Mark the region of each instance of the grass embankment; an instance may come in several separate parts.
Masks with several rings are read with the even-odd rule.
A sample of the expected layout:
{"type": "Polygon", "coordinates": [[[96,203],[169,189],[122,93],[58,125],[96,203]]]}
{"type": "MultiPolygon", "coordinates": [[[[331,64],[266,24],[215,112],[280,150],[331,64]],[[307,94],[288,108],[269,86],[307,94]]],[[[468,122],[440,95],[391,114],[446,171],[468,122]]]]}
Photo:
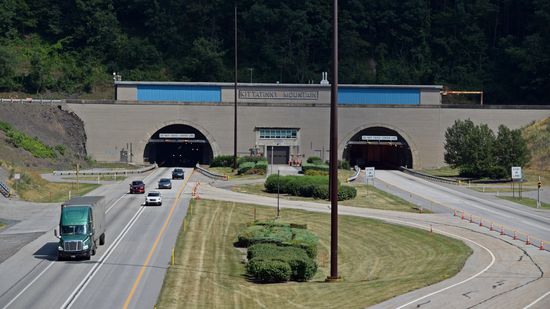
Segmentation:
{"type": "Polygon", "coordinates": [[[296,210],[283,209],[281,213],[282,221],[307,224],[308,229],[320,237],[320,244],[318,258],[319,270],[310,282],[277,284],[255,284],[246,279],[243,253],[233,246],[237,233],[253,219],[253,213],[256,208],[256,218],[261,220],[274,217],[275,209],[227,202],[201,200],[194,203],[190,224],[184,223],[185,231],[180,231],[175,250],[175,264],[168,269],[156,307],[215,308],[230,308],[237,307],[248,308],[263,307],[272,308],[323,307],[356,308],[369,306],[406,292],[432,284],[457,274],[472,250],[461,242],[444,236],[430,233],[426,231],[393,225],[374,220],[356,217],[340,216],[339,257],[339,273],[345,280],[337,283],[324,283],[325,278],[330,274],[330,215],[296,210]]]}
{"type": "MultiPolygon", "coordinates": [[[[417,206],[403,199],[376,188],[371,185],[359,184],[361,185],[353,185],[357,191],[357,195],[354,199],[342,201],[338,203],[347,206],[397,211],[412,212],[419,212],[417,206]]],[[[274,194],[266,192],[263,184],[249,184],[231,187],[233,191],[252,194],[272,197],[276,198],[278,194],[274,194]]],[[[330,203],[329,201],[302,197],[285,194],[281,194],[279,198],[290,200],[309,201],[313,201],[321,203],[330,203]]],[[[429,212],[428,210],[424,209],[423,212],[429,212]]]]}
{"type": "Polygon", "coordinates": [[[213,173],[221,175],[227,175],[229,180],[244,179],[261,179],[266,177],[266,175],[248,174],[244,174],[240,175],[236,172],[239,170],[234,170],[230,167],[209,167],[208,170],[213,173]]]}
{"type": "MultiPolygon", "coordinates": [[[[505,196],[499,196],[500,198],[508,200],[522,205],[534,208],[538,207],[537,206],[537,201],[534,199],[523,197],[520,199],[519,197],[505,196]]],[[[541,209],[550,209],[550,204],[545,203],[541,202],[541,209]]]]}
{"type": "MultiPolygon", "coordinates": [[[[99,178],[100,181],[121,181],[126,179],[128,177],[117,175],[118,176],[112,175],[100,175],[99,178]]],[[[78,180],[83,180],[96,181],[98,180],[98,176],[79,176],[78,180]]],[[[66,178],[62,178],[64,179],[72,181],[76,181],[78,179],[75,177],[68,177],[66,178]]]]}
{"type": "Polygon", "coordinates": [[[9,185],[22,200],[34,202],[62,202],[68,200],[70,191],[70,196],[83,196],[101,185],[95,184],[85,184],[81,183],[77,186],[76,182],[64,183],[59,183],[49,182],[43,179],[38,173],[26,170],[27,171],[14,171],[21,174],[21,178],[16,185],[16,180],[12,179],[9,181],[9,185]]]}
{"type": "Polygon", "coordinates": [[[0,230],[2,230],[6,225],[4,223],[0,222],[0,230]]]}

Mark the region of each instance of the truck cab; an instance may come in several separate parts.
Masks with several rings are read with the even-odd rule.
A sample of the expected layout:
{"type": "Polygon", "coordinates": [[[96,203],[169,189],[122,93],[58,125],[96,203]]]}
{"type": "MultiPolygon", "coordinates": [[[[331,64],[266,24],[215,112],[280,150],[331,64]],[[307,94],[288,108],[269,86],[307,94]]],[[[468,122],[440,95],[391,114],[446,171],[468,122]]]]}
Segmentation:
{"type": "Polygon", "coordinates": [[[56,229],[55,236],[59,238],[58,248],[58,257],[60,261],[66,258],[77,258],[81,257],[88,259],[95,254],[97,248],[97,244],[103,245],[105,240],[104,227],[104,208],[98,206],[99,199],[89,199],[78,198],[65,203],[61,207],[59,230],[59,237],[56,229]]]}

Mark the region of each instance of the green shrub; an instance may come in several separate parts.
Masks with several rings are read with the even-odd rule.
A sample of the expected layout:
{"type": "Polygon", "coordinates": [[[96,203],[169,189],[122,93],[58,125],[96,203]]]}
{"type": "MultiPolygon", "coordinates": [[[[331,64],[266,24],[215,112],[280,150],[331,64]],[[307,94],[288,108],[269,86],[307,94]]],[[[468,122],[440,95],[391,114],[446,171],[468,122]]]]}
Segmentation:
{"type": "Polygon", "coordinates": [[[249,227],[248,227],[239,233],[237,242],[237,246],[242,247],[248,247],[255,244],[260,243],[266,243],[281,244],[288,241],[292,240],[292,232],[291,228],[287,226],[259,225],[254,225],[249,227]]]}
{"type": "Polygon", "coordinates": [[[233,166],[233,162],[234,156],[230,155],[222,155],[214,157],[210,165],[210,167],[231,167],[233,166]]]}
{"type": "Polygon", "coordinates": [[[247,265],[247,271],[248,275],[259,281],[268,283],[283,282],[289,281],[291,277],[292,271],[289,263],[283,261],[277,260],[265,260],[257,258],[249,261],[247,265]]]}
{"type": "Polygon", "coordinates": [[[256,162],[254,169],[258,170],[258,174],[262,174],[263,175],[267,173],[268,162],[266,160],[263,160],[256,162]]]}
{"type": "Polygon", "coordinates": [[[323,163],[321,158],[316,156],[312,156],[308,158],[306,162],[309,163],[317,164],[321,164],[323,163]]]}
{"type": "Polygon", "coordinates": [[[328,184],[320,185],[322,184],[317,184],[314,189],[313,197],[316,199],[318,199],[327,200],[329,197],[329,186],[328,184]]]}
{"type": "Polygon", "coordinates": [[[255,163],[253,162],[244,162],[239,165],[238,172],[239,175],[244,174],[248,173],[247,172],[255,167],[255,163]]]}
{"type": "Polygon", "coordinates": [[[340,201],[352,199],[356,198],[357,192],[356,188],[350,186],[346,186],[342,185],[344,186],[340,186],[338,190],[338,200],[340,201]]]}
{"type": "Polygon", "coordinates": [[[22,148],[31,153],[34,157],[41,158],[55,158],[57,157],[53,148],[43,143],[37,138],[33,138],[21,132],[12,129],[6,133],[6,134],[9,139],[10,143],[16,147],[22,148]]]}
{"type": "Polygon", "coordinates": [[[288,263],[292,272],[290,279],[298,281],[305,281],[311,279],[317,270],[317,266],[314,260],[302,248],[290,246],[279,246],[272,244],[257,244],[249,248],[247,254],[249,261],[260,260],[273,260],[282,261],[288,263]]]}
{"type": "Polygon", "coordinates": [[[311,170],[323,171],[328,173],[329,169],[329,166],[325,164],[320,163],[318,164],[304,163],[302,166],[302,170],[304,174],[311,170]]]}

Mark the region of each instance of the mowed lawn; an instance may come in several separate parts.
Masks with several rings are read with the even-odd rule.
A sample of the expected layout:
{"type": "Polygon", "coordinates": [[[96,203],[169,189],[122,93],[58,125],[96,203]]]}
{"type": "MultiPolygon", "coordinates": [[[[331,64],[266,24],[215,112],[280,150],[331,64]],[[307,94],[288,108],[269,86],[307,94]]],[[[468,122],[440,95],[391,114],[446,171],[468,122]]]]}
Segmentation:
{"type": "Polygon", "coordinates": [[[255,208],[257,219],[270,219],[276,214],[273,208],[218,201],[201,200],[192,202],[191,215],[186,219],[177,241],[175,252],[175,265],[169,267],[157,304],[157,308],[259,308],[359,308],[375,304],[404,293],[451,277],[459,271],[472,250],[460,241],[426,231],[388,224],[374,220],[355,217],[341,216],[339,223],[339,273],[343,278],[342,282],[332,283],[323,282],[330,272],[330,215],[295,210],[283,209],[281,213],[281,221],[307,224],[309,229],[320,237],[320,245],[318,259],[319,271],[312,281],[300,283],[294,282],[275,284],[257,284],[249,281],[245,275],[244,252],[232,246],[239,231],[253,219],[255,208]]]}

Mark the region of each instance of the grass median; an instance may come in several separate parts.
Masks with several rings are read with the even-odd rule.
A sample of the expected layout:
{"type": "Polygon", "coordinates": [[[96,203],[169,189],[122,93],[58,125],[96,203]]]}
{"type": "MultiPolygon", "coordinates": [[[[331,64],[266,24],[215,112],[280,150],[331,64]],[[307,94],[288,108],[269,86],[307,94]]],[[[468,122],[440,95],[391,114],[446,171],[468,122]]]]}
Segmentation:
{"type": "MultiPolygon", "coordinates": [[[[338,202],[342,205],[356,207],[377,209],[410,212],[419,212],[417,206],[399,197],[378,189],[371,185],[359,184],[361,185],[353,184],[353,185],[357,190],[357,196],[353,199],[338,202]]],[[[250,184],[246,185],[240,185],[232,187],[232,190],[236,192],[253,194],[262,196],[277,197],[277,194],[269,193],[265,191],[264,184],[250,184]]],[[[330,201],[289,195],[287,194],[281,194],[280,198],[289,200],[312,201],[329,204],[330,201]]],[[[430,212],[424,208],[423,212],[425,213],[430,212]]]]}
{"type": "Polygon", "coordinates": [[[242,252],[233,246],[237,233],[256,216],[259,220],[273,218],[275,214],[274,208],[218,201],[201,200],[193,202],[191,220],[185,223],[178,238],[175,250],[175,265],[169,267],[157,304],[159,308],[173,307],[200,308],[266,307],[271,308],[336,307],[356,308],[369,306],[412,290],[426,286],[453,276],[460,270],[472,250],[458,240],[416,229],[384,223],[380,221],[356,217],[340,216],[339,254],[339,272],[344,281],[336,283],[324,283],[325,278],[330,274],[330,215],[296,210],[285,209],[281,210],[281,221],[306,224],[309,229],[321,238],[318,257],[319,271],[311,281],[302,283],[292,282],[280,284],[255,284],[246,279],[242,252]]]}
{"type": "MultiPolygon", "coordinates": [[[[519,197],[505,196],[499,196],[500,198],[508,200],[516,203],[519,204],[533,208],[537,208],[537,202],[535,199],[523,197],[520,199],[519,197]]],[[[541,202],[541,209],[550,209],[550,204],[545,203],[541,202]]]]}

